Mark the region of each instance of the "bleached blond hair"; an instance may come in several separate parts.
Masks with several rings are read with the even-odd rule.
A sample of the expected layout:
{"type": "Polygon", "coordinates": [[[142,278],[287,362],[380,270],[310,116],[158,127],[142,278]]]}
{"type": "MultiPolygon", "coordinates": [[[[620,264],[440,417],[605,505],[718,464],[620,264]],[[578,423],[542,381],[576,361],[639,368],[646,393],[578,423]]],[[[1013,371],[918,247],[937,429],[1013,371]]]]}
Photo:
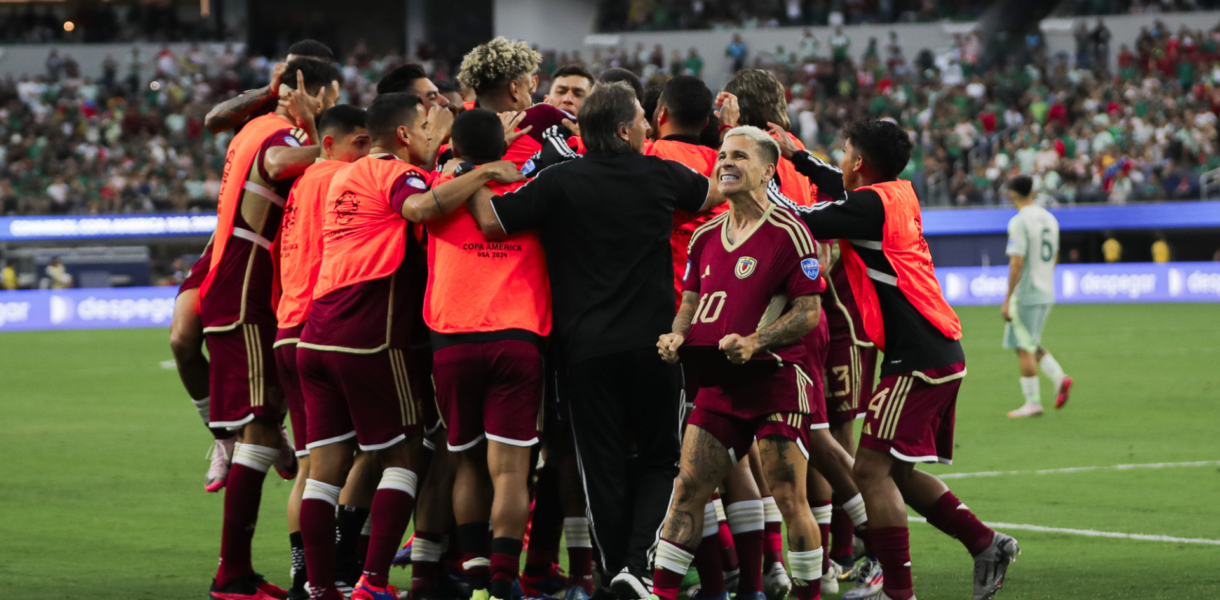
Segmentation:
{"type": "Polygon", "coordinates": [[[524,42],[509,40],[503,37],[498,37],[473,49],[463,59],[458,76],[459,83],[464,87],[473,89],[476,95],[481,95],[500,86],[534,73],[540,65],[541,55],[524,42]]]}
{"type": "Polygon", "coordinates": [[[724,136],[724,140],[737,136],[744,137],[755,142],[760,151],[761,157],[766,164],[776,165],[780,154],[780,149],[778,143],[769,134],[758,128],[753,126],[738,126],[727,131],[724,136]]]}

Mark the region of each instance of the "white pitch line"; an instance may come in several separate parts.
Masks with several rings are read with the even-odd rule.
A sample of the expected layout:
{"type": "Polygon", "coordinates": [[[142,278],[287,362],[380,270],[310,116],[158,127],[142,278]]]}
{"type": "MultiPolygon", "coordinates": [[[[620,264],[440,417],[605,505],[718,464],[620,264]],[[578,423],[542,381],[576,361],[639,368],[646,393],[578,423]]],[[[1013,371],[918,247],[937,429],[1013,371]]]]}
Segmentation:
{"type": "MultiPolygon", "coordinates": [[[[984,524],[994,529],[1023,530],[1080,535],[1084,536],[1149,541],[1214,545],[1220,546],[1220,540],[1196,538],[1186,538],[1158,535],[1137,534],[1068,528],[1059,528],[1025,524],[1016,524],[996,522],[988,522],[984,524]]],[[[909,517],[909,521],[913,522],[926,523],[926,519],[918,517],[909,517]]]]}
{"type": "Polygon", "coordinates": [[[1040,475],[1045,474],[1071,473],[1108,470],[1157,469],[1164,468],[1213,466],[1220,465],[1220,461],[1203,461],[1168,463],[1123,464],[1123,465],[1077,467],[1068,468],[1033,470],[993,471],[981,472],[949,473],[936,475],[942,479],[951,479],[1030,474],[1040,475]]]}

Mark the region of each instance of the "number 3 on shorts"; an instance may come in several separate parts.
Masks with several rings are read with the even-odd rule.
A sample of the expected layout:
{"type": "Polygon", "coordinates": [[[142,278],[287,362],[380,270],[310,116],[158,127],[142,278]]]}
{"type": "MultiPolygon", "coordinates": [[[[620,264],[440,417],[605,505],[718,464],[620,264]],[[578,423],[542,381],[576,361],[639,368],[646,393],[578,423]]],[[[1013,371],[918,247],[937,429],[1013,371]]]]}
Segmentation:
{"type": "Polygon", "coordinates": [[[881,416],[881,412],[884,407],[885,401],[892,388],[884,388],[877,393],[869,403],[868,409],[873,412],[873,416],[874,420],[879,420],[881,416]]]}

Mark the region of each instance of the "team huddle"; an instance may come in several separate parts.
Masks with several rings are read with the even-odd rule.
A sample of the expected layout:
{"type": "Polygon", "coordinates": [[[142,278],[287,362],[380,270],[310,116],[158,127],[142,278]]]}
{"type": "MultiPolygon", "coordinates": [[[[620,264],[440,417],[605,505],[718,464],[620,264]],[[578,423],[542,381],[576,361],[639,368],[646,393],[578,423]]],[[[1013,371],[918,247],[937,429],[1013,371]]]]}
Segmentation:
{"type": "Polygon", "coordinates": [[[764,70],[741,71],[716,95],[695,77],[677,76],[653,91],[624,69],[595,76],[577,66],[560,68],[543,103],[532,102],[540,56],[526,44],[497,37],[466,55],[455,84],[431,81],[419,65],[405,64],[386,76],[368,109],[336,103],[339,75],[330,50],[313,40],[295,43],[270,84],[217,106],[205,124],[215,131],[234,128],[221,185],[216,232],[180,290],[170,339],[183,383],[216,440],[205,488],[225,491],[220,560],[209,595],[211,599],[501,600],[550,597],[676,600],[681,590],[700,600],[816,599],[843,586],[846,600],[914,599],[905,504],[964,545],[974,558],[974,600],[993,598],[1019,549],[1015,539],[986,527],[939,479],[912,467],[918,462],[951,462],[956,397],[966,371],[960,324],[939,291],[911,183],[896,178],[910,158],[911,140],[893,123],[866,120],[847,127],[841,167],[816,158],[789,133],[783,86],[764,70]],[[284,590],[255,572],[250,551],[265,475],[272,467],[295,484],[287,505],[293,582],[284,590]],[[400,593],[388,580],[392,565],[412,567],[411,589],[400,593]],[[566,539],[569,572],[558,569],[560,539],[566,539]],[[864,419],[858,446],[852,432],[856,419],[864,419]]]}

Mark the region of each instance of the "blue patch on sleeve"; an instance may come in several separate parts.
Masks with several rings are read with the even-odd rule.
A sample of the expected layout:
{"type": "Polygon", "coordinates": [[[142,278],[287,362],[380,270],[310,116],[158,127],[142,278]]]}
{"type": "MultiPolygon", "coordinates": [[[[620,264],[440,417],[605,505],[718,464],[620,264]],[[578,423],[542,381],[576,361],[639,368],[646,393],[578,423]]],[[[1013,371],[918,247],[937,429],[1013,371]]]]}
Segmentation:
{"type": "Polygon", "coordinates": [[[801,269],[806,276],[812,280],[816,280],[820,274],[820,265],[818,259],[812,257],[801,260],[801,269]]]}

